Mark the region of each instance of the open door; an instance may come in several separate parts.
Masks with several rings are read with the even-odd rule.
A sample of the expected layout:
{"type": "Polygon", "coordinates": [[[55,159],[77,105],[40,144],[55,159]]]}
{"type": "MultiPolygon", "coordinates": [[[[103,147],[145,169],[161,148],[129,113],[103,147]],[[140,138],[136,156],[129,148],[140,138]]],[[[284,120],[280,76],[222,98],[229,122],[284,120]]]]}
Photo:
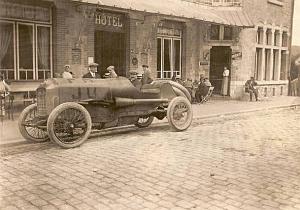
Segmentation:
{"type": "Polygon", "coordinates": [[[106,68],[109,66],[115,66],[116,73],[120,76],[126,76],[126,52],[125,37],[125,33],[112,32],[104,31],[96,31],[95,34],[95,62],[100,64],[99,65],[98,70],[101,76],[106,72],[106,68]]]}
{"type": "Polygon", "coordinates": [[[232,51],[230,47],[219,46],[213,47],[211,47],[213,48],[210,51],[210,80],[211,84],[215,87],[214,89],[214,93],[219,94],[220,94],[222,85],[223,73],[224,67],[226,66],[230,71],[228,89],[228,96],[230,91],[230,85],[229,87],[231,75],[231,59],[232,51]]]}

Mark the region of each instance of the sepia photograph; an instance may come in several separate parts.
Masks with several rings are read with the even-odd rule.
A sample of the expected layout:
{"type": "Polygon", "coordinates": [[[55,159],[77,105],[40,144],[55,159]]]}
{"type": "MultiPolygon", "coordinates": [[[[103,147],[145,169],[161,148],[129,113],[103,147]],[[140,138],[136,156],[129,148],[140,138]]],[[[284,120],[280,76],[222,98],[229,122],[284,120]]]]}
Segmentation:
{"type": "Polygon", "coordinates": [[[300,210],[300,0],[0,0],[0,210],[300,210]]]}

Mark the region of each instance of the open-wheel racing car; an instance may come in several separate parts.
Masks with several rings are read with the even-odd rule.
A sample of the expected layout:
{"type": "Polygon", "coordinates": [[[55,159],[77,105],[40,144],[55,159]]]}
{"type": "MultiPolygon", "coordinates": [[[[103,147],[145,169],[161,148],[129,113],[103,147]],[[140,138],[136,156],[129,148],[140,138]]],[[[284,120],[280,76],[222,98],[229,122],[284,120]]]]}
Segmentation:
{"type": "Polygon", "coordinates": [[[36,89],[37,102],[25,108],[21,114],[18,123],[20,132],[25,139],[37,142],[47,141],[49,139],[61,146],[65,148],[71,148],[81,145],[89,136],[92,129],[99,129],[133,124],[141,128],[149,126],[155,117],[161,120],[167,116],[169,123],[174,130],[179,131],[186,130],[190,125],[192,121],[192,109],[190,101],[191,99],[187,90],[179,84],[171,81],[157,80],[148,85],[144,85],[141,90],[134,87],[128,79],[123,77],[107,79],[67,79],[59,78],[47,80],[36,89]]]}

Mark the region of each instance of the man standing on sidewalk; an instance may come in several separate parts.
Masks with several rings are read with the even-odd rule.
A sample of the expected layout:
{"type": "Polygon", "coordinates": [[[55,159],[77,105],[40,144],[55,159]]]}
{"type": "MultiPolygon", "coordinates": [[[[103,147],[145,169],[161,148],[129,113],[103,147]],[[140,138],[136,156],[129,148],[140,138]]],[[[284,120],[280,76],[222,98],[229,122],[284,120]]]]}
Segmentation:
{"type": "Polygon", "coordinates": [[[248,79],[247,82],[245,84],[245,92],[248,92],[250,95],[250,101],[252,101],[253,93],[254,93],[256,101],[258,101],[258,91],[256,85],[257,87],[257,83],[254,78],[255,77],[251,77],[249,81],[248,79]]]}

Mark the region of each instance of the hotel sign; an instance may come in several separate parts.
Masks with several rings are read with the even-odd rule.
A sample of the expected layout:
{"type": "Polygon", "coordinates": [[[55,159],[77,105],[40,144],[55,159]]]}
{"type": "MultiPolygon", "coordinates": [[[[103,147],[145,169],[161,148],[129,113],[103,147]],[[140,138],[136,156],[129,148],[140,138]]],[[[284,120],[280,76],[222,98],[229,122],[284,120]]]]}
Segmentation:
{"type": "Polygon", "coordinates": [[[96,13],[95,16],[95,24],[101,28],[101,29],[111,31],[124,31],[125,27],[125,18],[123,14],[111,13],[105,12],[101,13],[96,13]]]}

